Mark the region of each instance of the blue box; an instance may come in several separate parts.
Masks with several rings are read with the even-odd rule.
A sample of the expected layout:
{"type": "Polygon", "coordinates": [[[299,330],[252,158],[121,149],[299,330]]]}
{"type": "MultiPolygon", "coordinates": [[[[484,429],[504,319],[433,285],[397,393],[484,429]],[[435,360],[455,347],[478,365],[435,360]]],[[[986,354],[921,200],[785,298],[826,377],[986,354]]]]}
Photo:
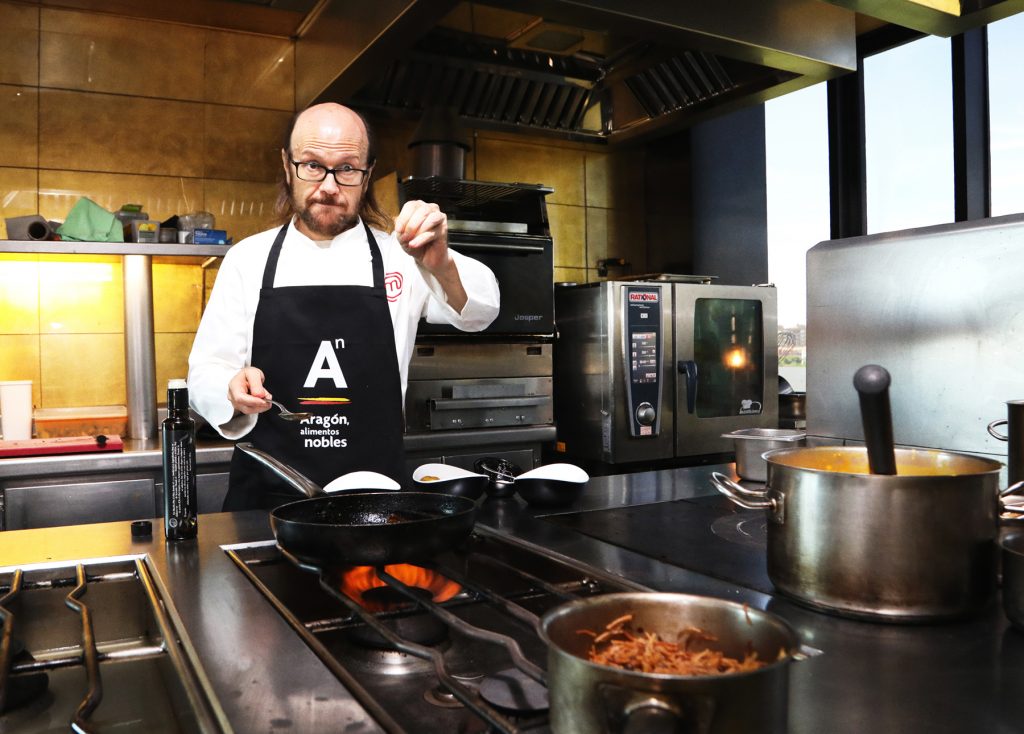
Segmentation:
{"type": "Polygon", "coordinates": [[[223,245],[230,244],[230,241],[225,230],[213,229],[208,229],[196,228],[193,233],[193,244],[218,244],[223,245]]]}

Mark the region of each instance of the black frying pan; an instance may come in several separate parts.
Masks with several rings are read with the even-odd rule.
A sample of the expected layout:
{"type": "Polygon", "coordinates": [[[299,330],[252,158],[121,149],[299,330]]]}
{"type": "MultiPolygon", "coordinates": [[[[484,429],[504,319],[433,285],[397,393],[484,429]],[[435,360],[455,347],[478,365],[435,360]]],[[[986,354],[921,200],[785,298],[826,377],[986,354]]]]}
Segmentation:
{"type": "Polygon", "coordinates": [[[349,491],[325,496],[320,487],[290,467],[248,444],[236,444],[238,448],[255,458],[304,493],[320,495],[286,504],[270,512],[270,524],[280,547],[302,561],[319,567],[341,565],[382,565],[394,563],[425,561],[433,555],[456,546],[472,532],[476,517],[476,504],[468,498],[437,493],[400,491],[366,492],[349,491]]]}

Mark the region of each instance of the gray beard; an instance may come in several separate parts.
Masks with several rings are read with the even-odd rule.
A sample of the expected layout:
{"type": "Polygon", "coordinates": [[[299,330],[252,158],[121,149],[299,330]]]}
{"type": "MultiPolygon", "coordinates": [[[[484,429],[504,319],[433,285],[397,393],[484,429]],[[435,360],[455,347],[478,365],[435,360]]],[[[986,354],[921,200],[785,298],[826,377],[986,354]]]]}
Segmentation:
{"type": "Polygon", "coordinates": [[[299,218],[309,230],[326,239],[331,239],[358,224],[358,215],[340,213],[336,218],[329,220],[315,217],[308,207],[295,196],[293,187],[289,184],[289,190],[292,206],[299,218]]]}

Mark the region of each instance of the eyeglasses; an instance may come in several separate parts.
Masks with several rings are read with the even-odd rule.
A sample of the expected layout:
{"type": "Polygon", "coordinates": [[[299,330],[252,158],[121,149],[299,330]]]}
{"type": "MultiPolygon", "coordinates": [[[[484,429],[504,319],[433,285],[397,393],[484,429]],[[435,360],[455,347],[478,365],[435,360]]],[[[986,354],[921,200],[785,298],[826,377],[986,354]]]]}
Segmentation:
{"type": "Polygon", "coordinates": [[[362,183],[369,170],[356,168],[347,163],[335,168],[328,168],[315,160],[307,161],[297,161],[291,160],[296,170],[296,174],[299,179],[310,182],[321,182],[325,180],[328,174],[332,174],[337,184],[343,186],[357,186],[362,183]]]}

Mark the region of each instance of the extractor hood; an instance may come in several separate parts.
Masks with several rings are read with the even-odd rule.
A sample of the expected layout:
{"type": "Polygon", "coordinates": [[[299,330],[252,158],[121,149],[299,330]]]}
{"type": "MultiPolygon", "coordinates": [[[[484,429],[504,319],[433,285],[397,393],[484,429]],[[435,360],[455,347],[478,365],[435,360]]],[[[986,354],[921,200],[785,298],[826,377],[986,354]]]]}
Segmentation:
{"type": "Polygon", "coordinates": [[[752,104],[856,69],[855,12],[816,0],[736,0],[714,3],[667,2],[656,0],[492,0],[482,3],[440,2],[436,0],[378,0],[354,17],[348,3],[324,0],[296,43],[297,105],[340,100],[374,113],[417,119],[428,105],[454,107],[467,124],[477,127],[526,131],[594,143],[636,142],[663,135],[725,111],[752,104]]]}
{"type": "Polygon", "coordinates": [[[862,15],[869,16],[894,24],[933,35],[949,37],[979,26],[999,20],[1024,10],[1024,0],[826,0],[837,6],[852,10],[862,15]]]}

